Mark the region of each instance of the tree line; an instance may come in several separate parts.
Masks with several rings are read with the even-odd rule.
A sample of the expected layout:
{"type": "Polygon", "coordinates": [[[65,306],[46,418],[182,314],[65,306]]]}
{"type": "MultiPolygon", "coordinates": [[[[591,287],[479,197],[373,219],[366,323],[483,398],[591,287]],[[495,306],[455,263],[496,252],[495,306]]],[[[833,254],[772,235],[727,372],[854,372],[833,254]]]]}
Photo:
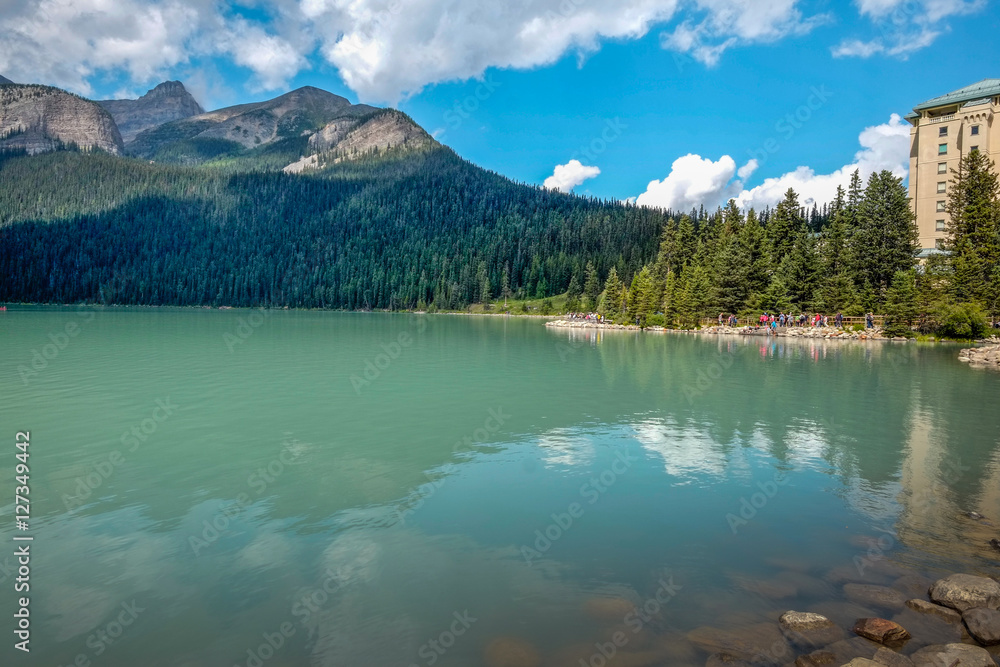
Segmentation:
{"type": "Polygon", "coordinates": [[[668,220],[661,233],[656,257],[633,275],[610,271],[601,289],[596,283],[592,264],[571,279],[567,309],[595,311],[615,322],[690,328],[720,313],[748,316],[768,313],[840,313],[857,316],[869,312],[884,313],[889,334],[911,336],[914,331],[960,337],[981,337],[986,331],[985,313],[995,322],[1000,316],[1000,192],[994,167],[985,155],[972,151],[954,172],[950,189],[948,239],[943,250],[920,261],[917,229],[904,182],[887,170],[872,174],[866,185],[855,171],[847,189],[839,188],[818,231],[808,223],[795,191],[789,188],[782,202],[762,220],[752,208],[744,214],[733,201],[711,216],[698,220],[686,215],[668,220]]]}
{"type": "Polygon", "coordinates": [[[688,328],[720,313],[746,315],[764,312],[885,313],[891,332],[980,332],[984,312],[997,319],[1000,308],[1000,210],[997,178],[987,157],[974,151],[961,162],[950,185],[948,242],[943,252],[919,261],[916,225],[902,180],[886,170],[872,175],[865,184],[857,172],[831,203],[806,209],[791,189],[774,209],[741,211],[733,201],[711,214],[703,208],[684,214],[561,194],[514,182],[458,158],[448,148],[368,156],[307,175],[288,175],[248,161],[239,170],[154,164],[142,160],[67,151],[38,156],[8,155],[0,159],[0,301],[60,303],[100,301],[124,304],[363,309],[461,309],[506,298],[543,299],[566,293],[568,311],[594,310],[615,321],[688,328]]]}

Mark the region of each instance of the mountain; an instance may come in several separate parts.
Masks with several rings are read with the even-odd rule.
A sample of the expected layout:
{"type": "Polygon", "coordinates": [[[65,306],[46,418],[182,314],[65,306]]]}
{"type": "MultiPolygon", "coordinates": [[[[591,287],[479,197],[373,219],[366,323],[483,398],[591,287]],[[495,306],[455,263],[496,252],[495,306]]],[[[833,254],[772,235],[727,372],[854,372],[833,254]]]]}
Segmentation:
{"type": "Polygon", "coordinates": [[[30,155],[72,145],[85,149],[95,148],[113,154],[120,154],[124,148],[121,136],[111,115],[98,104],[59,89],[40,85],[16,85],[0,85],[0,150],[24,150],[30,155]]]}
{"type": "Polygon", "coordinates": [[[347,99],[313,87],[303,87],[268,101],[233,106],[170,122],[138,134],[128,148],[128,154],[149,159],[185,164],[196,164],[283,142],[297,146],[300,153],[305,149],[309,137],[332,122],[354,120],[382,110],[365,105],[352,105],[347,99]]]}
{"type": "Polygon", "coordinates": [[[124,141],[127,145],[142,131],[173,121],[203,114],[204,110],[179,81],[167,81],[158,85],[136,100],[107,100],[97,102],[111,113],[124,141]]]}
{"type": "MultiPolygon", "coordinates": [[[[578,197],[513,182],[458,158],[401,111],[352,104],[340,97],[308,86],[264,102],[240,105],[175,120],[138,132],[122,156],[66,150],[42,155],[0,154],[0,301],[66,303],[100,300],[119,304],[269,306],[341,308],[462,308],[488,294],[543,298],[564,292],[574,274],[580,281],[588,261],[604,276],[613,265],[620,275],[633,275],[655,255],[666,212],[578,197]]],[[[121,141],[106,108],[59,91],[84,117],[99,111],[121,141]]],[[[2,86],[0,95],[29,86],[2,86]]]]}
{"type": "Polygon", "coordinates": [[[14,82],[7,78],[1,75],[0,76],[0,85],[9,84],[13,84],[14,82]]]}

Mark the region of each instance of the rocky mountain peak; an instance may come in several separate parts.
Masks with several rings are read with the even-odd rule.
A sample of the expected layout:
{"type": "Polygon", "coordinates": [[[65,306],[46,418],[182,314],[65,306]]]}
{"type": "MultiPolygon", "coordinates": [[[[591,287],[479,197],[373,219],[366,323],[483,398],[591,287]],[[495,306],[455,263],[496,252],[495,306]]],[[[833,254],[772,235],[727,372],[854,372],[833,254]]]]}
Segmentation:
{"type": "Polygon", "coordinates": [[[13,84],[14,82],[7,78],[1,75],[0,76],[0,85],[9,84],[13,84]]]}
{"type": "Polygon", "coordinates": [[[32,154],[58,149],[60,146],[75,145],[85,149],[97,149],[116,154],[122,152],[123,146],[122,139],[112,118],[106,110],[96,103],[59,89],[46,86],[7,84],[0,87],[0,149],[22,149],[32,154]]]}
{"type": "Polygon", "coordinates": [[[127,144],[143,131],[173,121],[205,113],[203,109],[180,81],[168,81],[159,84],[136,100],[109,100],[98,102],[113,116],[124,140],[127,144]]]}

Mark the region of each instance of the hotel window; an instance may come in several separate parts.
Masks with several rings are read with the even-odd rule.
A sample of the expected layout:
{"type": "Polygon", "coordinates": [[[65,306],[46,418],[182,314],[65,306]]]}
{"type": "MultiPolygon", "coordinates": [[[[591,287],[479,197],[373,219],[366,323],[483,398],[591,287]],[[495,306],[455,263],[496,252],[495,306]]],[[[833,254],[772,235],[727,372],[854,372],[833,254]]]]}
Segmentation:
{"type": "Polygon", "coordinates": [[[939,144],[939,155],[943,155],[947,154],[948,150],[948,146],[947,143],[942,143],[944,144],[939,144]]]}
{"type": "Polygon", "coordinates": [[[979,146],[977,145],[973,146],[971,146],[971,148],[970,152],[975,152],[979,150],[979,146]]]}
{"type": "Polygon", "coordinates": [[[946,230],[945,225],[945,220],[937,220],[936,223],[936,231],[939,232],[943,232],[946,230]]]}
{"type": "Polygon", "coordinates": [[[979,135],[979,129],[980,129],[978,125],[971,127],[971,136],[975,136],[979,135]]]}
{"type": "Polygon", "coordinates": [[[947,183],[945,182],[939,182],[937,185],[937,193],[941,194],[946,193],[947,189],[947,183]]]}
{"type": "Polygon", "coordinates": [[[936,211],[939,212],[945,212],[946,210],[946,202],[944,201],[938,201],[936,205],[936,211]]]}
{"type": "Polygon", "coordinates": [[[948,129],[947,125],[939,128],[939,136],[942,137],[947,137],[948,135],[948,129]]]}
{"type": "Polygon", "coordinates": [[[948,170],[947,167],[947,163],[939,163],[938,165],[938,169],[937,173],[940,174],[946,174],[948,170]]]}

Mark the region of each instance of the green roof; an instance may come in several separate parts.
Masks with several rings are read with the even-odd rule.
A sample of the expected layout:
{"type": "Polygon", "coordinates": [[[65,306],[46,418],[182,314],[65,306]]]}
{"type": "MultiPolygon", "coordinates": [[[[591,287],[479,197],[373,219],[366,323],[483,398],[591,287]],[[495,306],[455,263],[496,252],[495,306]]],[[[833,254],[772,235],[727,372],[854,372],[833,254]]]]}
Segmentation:
{"type": "Polygon", "coordinates": [[[951,104],[959,104],[971,101],[1000,95],[1000,79],[984,79],[984,80],[922,103],[914,107],[914,112],[951,104]]]}

